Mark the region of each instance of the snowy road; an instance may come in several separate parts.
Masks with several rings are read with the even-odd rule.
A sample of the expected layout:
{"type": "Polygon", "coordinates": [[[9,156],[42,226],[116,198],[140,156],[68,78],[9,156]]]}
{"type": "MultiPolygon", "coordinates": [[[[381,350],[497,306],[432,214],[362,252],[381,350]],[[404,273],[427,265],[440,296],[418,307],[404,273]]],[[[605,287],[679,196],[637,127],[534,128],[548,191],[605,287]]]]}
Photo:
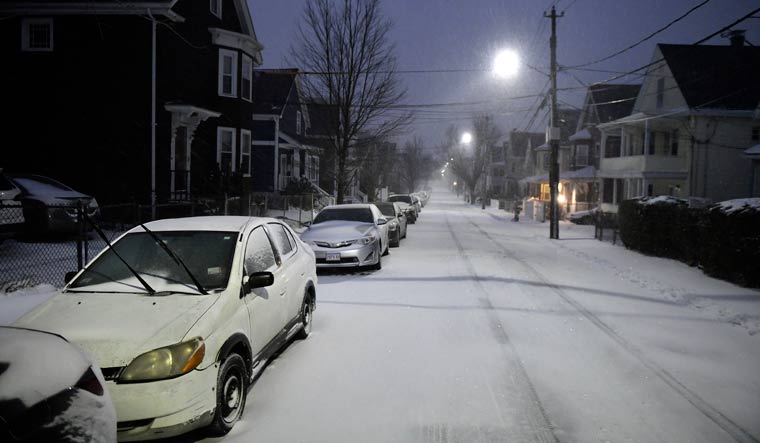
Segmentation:
{"type": "MultiPolygon", "coordinates": [[[[559,241],[548,240],[548,225],[525,221],[511,224],[505,212],[468,206],[450,194],[438,190],[400,248],[393,248],[379,272],[321,274],[313,333],[308,340],[293,342],[263,373],[250,392],[244,417],[226,438],[201,441],[247,442],[431,442],[758,442],[760,433],[760,293],[706,277],[697,270],[673,261],[648,257],[592,239],[590,227],[562,225],[559,241]]],[[[175,441],[194,441],[200,438],[190,434],[175,441]]]]}
{"type": "MultiPolygon", "coordinates": [[[[393,250],[379,273],[321,275],[314,332],[308,340],[294,343],[269,365],[250,392],[246,414],[224,442],[589,442],[593,441],[692,442],[758,442],[760,430],[760,337],[680,300],[669,300],[660,291],[599,264],[604,261],[581,257],[571,242],[595,242],[582,231],[564,234],[582,238],[550,241],[526,223],[509,223],[505,214],[467,206],[450,194],[437,192],[401,247],[393,250]]],[[[757,291],[736,290],[753,303],[758,303],[757,291]]],[[[634,253],[607,245],[625,255],[634,253]]]]}

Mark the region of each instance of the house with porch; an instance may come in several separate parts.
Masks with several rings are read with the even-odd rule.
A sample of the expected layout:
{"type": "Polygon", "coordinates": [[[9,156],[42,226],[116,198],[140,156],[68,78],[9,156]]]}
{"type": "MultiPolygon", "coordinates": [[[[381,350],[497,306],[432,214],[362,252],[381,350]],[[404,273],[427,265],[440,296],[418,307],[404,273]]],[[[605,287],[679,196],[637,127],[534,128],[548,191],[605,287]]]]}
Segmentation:
{"type": "Polygon", "coordinates": [[[254,102],[252,144],[251,151],[253,168],[252,187],[253,192],[268,192],[281,193],[286,191],[291,182],[306,179],[318,192],[320,161],[319,149],[307,142],[307,133],[311,125],[309,109],[302,95],[297,69],[280,69],[278,70],[257,70],[254,75],[254,102]]]}
{"type": "Polygon", "coordinates": [[[602,155],[599,173],[601,206],[604,211],[616,212],[620,201],[637,196],[669,195],[689,199],[693,205],[751,196],[753,191],[753,161],[746,151],[760,141],[760,121],[757,110],[760,99],[760,47],[746,46],[742,32],[731,33],[731,43],[727,45],[657,45],[649,68],[630,115],[598,125],[602,133],[602,155]]]}
{"type": "Polygon", "coordinates": [[[246,0],[169,0],[131,1],[105,0],[94,2],[63,0],[55,2],[45,1],[4,2],[0,4],[0,46],[5,57],[2,72],[3,104],[14,110],[4,120],[5,127],[14,129],[9,148],[23,139],[23,146],[9,149],[3,165],[7,171],[27,172],[48,175],[96,197],[102,203],[140,202],[184,200],[240,193],[251,167],[250,151],[253,105],[253,69],[262,63],[262,47],[257,38],[246,0]]]}

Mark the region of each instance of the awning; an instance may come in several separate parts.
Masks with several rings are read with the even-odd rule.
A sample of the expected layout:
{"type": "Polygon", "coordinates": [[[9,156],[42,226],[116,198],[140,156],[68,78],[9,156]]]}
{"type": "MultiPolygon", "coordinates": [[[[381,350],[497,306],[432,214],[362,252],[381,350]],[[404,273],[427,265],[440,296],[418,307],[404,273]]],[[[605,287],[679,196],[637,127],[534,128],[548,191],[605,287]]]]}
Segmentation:
{"type": "MultiPolygon", "coordinates": [[[[588,166],[581,169],[573,171],[560,171],[560,175],[559,180],[562,182],[583,182],[594,181],[596,178],[596,170],[594,166],[588,166]]],[[[522,183],[534,183],[536,184],[549,182],[549,178],[548,174],[541,174],[527,177],[521,180],[522,183]]]]}
{"type": "Polygon", "coordinates": [[[582,129],[582,130],[577,132],[569,137],[570,142],[571,141],[586,140],[591,140],[592,138],[591,134],[590,133],[587,128],[582,129]]]}
{"type": "Polygon", "coordinates": [[[544,143],[536,148],[535,151],[548,151],[551,149],[549,144],[548,143],[544,143]]]}
{"type": "Polygon", "coordinates": [[[760,158],[760,144],[751,147],[745,150],[744,153],[747,156],[754,158],[760,158]]]}

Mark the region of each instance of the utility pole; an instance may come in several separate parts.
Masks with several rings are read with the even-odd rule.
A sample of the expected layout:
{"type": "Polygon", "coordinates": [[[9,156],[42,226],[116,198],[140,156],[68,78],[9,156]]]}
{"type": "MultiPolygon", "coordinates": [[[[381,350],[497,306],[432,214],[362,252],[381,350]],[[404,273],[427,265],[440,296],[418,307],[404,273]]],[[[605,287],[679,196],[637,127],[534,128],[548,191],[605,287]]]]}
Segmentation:
{"type": "Polygon", "coordinates": [[[550,43],[551,59],[550,68],[551,90],[551,117],[550,126],[547,130],[547,139],[551,146],[549,179],[550,189],[550,239],[559,239],[559,211],[557,199],[559,176],[559,141],[560,135],[559,122],[559,118],[557,106],[557,74],[556,51],[556,19],[564,16],[564,12],[559,15],[556,14],[555,6],[553,6],[550,14],[544,13],[544,18],[551,18],[551,32],[550,43]]]}

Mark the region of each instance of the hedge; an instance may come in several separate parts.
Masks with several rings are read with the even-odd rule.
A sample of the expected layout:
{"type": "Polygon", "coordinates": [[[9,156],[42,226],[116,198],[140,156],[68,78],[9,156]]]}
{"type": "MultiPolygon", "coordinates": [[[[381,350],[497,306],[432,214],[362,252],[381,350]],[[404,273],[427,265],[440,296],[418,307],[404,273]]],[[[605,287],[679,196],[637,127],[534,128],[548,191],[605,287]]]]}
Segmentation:
{"type": "Polygon", "coordinates": [[[663,197],[645,198],[623,201],[619,208],[619,226],[621,239],[626,247],[651,255],[676,259],[693,266],[700,266],[706,274],[751,287],[760,287],[760,211],[757,206],[747,205],[737,207],[730,204],[717,204],[703,209],[689,208],[685,200],[663,197]]]}

